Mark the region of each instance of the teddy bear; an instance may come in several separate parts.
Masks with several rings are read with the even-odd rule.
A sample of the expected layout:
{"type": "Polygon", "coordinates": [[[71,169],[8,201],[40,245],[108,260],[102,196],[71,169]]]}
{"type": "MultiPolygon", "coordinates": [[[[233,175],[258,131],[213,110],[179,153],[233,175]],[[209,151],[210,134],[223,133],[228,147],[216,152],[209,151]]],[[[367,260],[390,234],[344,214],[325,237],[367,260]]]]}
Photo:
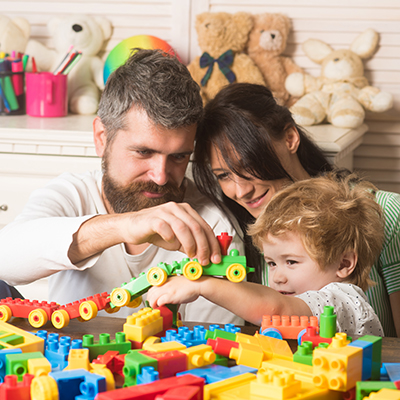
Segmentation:
{"type": "Polygon", "coordinates": [[[378,45],[379,37],[378,33],[370,28],[356,37],[349,49],[334,50],[326,43],[317,39],[310,39],[304,42],[302,47],[306,55],[313,61],[321,65],[321,72],[320,77],[316,78],[308,74],[294,73],[288,76],[285,83],[286,89],[294,96],[301,97],[290,109],[296,122],[303,126],[318,124],[326,120],[335,126],[345,128],[356,128],[363,123],[365,116],[365,109],[375,112],[383,112],[391,108],[393,104],[393,96],[389,93],[381,91],[377,88],[369,85],[368,81],[364,75],[363,59],[371,57],[378,45]]]}
{"type": "Polygon", "coordinates": [[[291,22],[287,16],[279,13],[265,13],[252,16],[254,25],[250,33],[247,48],[247,52],[250,57],[258,67],[262,73],[267,86],[272,92],[279,104],[289,106],[293,104],[297,99],[291,96],[285,88],[285,80],[288,75],[295,72],[304,72],[301,68],[295,64],[291,58],[282,55],[286,48],[288,36],[291,30],[291,22]]]}
{"type": "Polygon", "coordinates": [[[19,17],[12,19],[5,15],[0,15],[0,52],[2,52],[10,54],[14,51],[18,53],[24,53],[30,34],[30,25],[28,21],[24,18],[19,17]]]}
{"type": "Polygon", "coordinates": [[[101,92],[104,88],[103,71],[104,63],[98,54],[103,47],[105,41],[110,38],[112,30],[111,24],[105,17],[94,17],[83,15],[68,16],[51,18],[47,25],[53,39],[54,49],[48,48],[41,43],[33,39],[28,42],[26,49],[26,53],[34,57],[39,71],[54,71],[68,52],[69,47],[73,45],[74,49],[82,52],[82,56],[68,75],[68,91],[69,109],[72,113],[81,114],[94,114],[97,110],[101,92]]]}
{"type": "Polygon", "coordinates": [[[234,14],[223,12],[214,13],[210,12],[204,12],[196,16],[196,21],[195,26],[198,37],[198,43],[203,55],[197,57],[189,63],[188,68],[194,80],[200,85],[203,102],[205,103],[211,99],[219,92],[222,87],[234,82],[244,82],[265,85],[265,82],[260,71],[248,55],[244,53],[245,47],[248,39],[248,35],[253,25],[252,19],[250,14],[243,12],[238,12],[234,14]]]}

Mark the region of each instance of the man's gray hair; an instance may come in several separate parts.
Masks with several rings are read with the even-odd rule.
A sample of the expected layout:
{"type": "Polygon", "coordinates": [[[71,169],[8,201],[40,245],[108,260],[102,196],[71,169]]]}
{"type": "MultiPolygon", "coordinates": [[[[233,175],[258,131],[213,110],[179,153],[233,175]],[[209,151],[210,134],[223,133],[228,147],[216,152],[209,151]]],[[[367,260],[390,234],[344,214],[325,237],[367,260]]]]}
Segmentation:
{"type": "Polygon", "coordinates": [[[126,114],[133,106],[143,109],[154,124],[169,129],[174,129],[198,123],[202,117],[203,109],[199,86],[192,78],[188,70],[176,57],[158,50],[132,49],[132,53],[125,64],[116,69],[109,77],[99,103],[98,115],[106,129],[107,140],[110,144],[118,130],[126,129],[126,114]]]}

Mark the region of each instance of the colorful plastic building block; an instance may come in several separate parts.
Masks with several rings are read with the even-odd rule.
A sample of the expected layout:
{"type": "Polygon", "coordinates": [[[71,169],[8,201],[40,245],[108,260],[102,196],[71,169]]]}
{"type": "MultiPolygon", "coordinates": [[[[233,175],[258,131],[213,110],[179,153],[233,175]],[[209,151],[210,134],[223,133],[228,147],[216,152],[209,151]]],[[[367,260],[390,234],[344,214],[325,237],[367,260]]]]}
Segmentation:
{"type": "Polygon", "coordinates": [[[92,368],[90,367],[89,354],[89,349],[85,348],[83,349],[71,349],[68,356],[68,365],[63,370],[84,369],[88,371],[92,368]]]}
{"type": "Polygon", "coordinates": [[[305,341],[300,345],[298,346],[297,350],[293,355],[293,361],[296,362],[301,363],[312,366],[313,354],[312,343],[310,342],[305,341]]]}
{"type": "Polygon", "coordinates": [[[158,371],[153,368],[155,367],[148,366],[142,368],[142,372],[141,373],[137,375],[137,384],[147,384],[159,380],[159,375],[158,371]]]}
{"type": "Polygon", "coordinates": [[[193,330],[191,330],[187,327],[179,327],[178,331],[174,330],[170,330],[166,331],[166,335],[161,338],[161,342],[176,341],[183,344],[187,347],[195,346],[201,344],[206,344],[207,341],[205,337],[207,331],[204,326],[198,325],[193,327],[193,330]]]}
{"type": "Polygon", "coordinates": [[[116,332],[114,340],[110,340],[110,334],[106,333],[99,334],[99,341],[95,343],[93,335],[83,335],[82,340],[82,348],[89,348],[89,360],[91,361],[95,359],[98,355],[103,354],[109,350],[116,350],[121,354],[125,354],[131,349],[131,345],[130,341],[126,340],[126,334],[123,332],[116,332]]]}
{"type": "Polygon", "coordinates": [[[256,368],[260,368],[264,357],[264,353],[261,347],[258,345],[251,344],[242,342],[244,343],[240,343],[238,348],[232,347],[230,351],[229,357],[235,360],[238,365],[244,365],[250,367],[256,368]]]}
{"type": "Polygon", "coordinates": [[[163,319],[159,310],[146,307],[131,315],[127,317],[126,322],[123,326],[123,331],[126,336],[127,340],[138,342],[143,342],[147,338],[163,331],[163,319]]]}
{"type": "MultiPolygon", "coordinates": [[[[159,380],[149,384],[122,388],[111,392],[99,393],[96,398],[96,400],[146,400],[155,399],[172,389],[185,388],[188,386],[193,386],[199,388],[202,395],[204,386],[204,379],[189,374],[183,376],[167,378],[165,379],[159,380]]],[[[201,400],[203,397],[195,397],[196,400],[201,400]]]]}
{"type": "Polygon", "coordinates": [[[322,314],[320,316],[320,326],[319,333],[322,338],[332,338],[336,333],[336,323],[337,317],[335,313],[334,312],[334,307],[332,306],[324,306],[324,310],[322,314]]]}
{"type": "Polygon", "coordinates": [[[28,369],[28,373],[35,376],[35,377],[40,376],[46,375],[51,372],[51,363],[45,358],[37,358],[33,359],[28,359],[27,364],[28,369]]]}
{"type": "Polygon", "coordinates": [[[125,363],[123,369],[123,373],[125,378],[124,382],[124,386],[132,386],[137,384],[137,376],[141,374],[143,367],[153,367],[156,371],[158,365],[157,360],[146,355],[142,353],[138,350],[130,350],[125,356],[125,363]]]}
{"type": "Polygon", "coordinates": [[[18,348],[14,348],[16,349],[4,349],[0,350],[0,382],[1,384],[4,380],[4,376],[6,375],[6,355],[9,354],[18,354],[22,353],[22,350],[18,348]]]}
{"type": "Polygon", "coordinates": [[[188,370],[200,367],[205,365],[212,364],[215,360],[216,356],[212,349],[212,347],[204,344],[195,346],[180,350],[182,353],[186,354],[187,358],[187,368],[188,370]]]}
{"type": "Polygon", "coordinates": [[[174,376],[178,373],[187,370],[187,355],[181,352],[176,350],[164,352],[155,352],[142,350],[141,353],[157,361],[157,369],[159,374],[159,378],[162,379],[174,376]]]}
{"type": "Polygon", "coordinates": [[[371,378],[372,370],[373,347],[373,344],[370,342],[360,340],[356,340],[348,344],[348,346],[356,347],[361,348],[363,352],[362,359],[362,379],[363,381],[367,380],[371,378]]]}
{"type": "Polygon", "coordinates": [[[206,333],[205,339],[215,339],[218,337],[226,339],[235,341],[236,339],[236,335],[239,331],[240,333],[240,328],[232,324],[225,324],[223,329],[218,324],[213,324],[209,326],[209,328],[206,333]]]}
{"type": "Polygon", "coordinates": [[[364,400],[400,400],[400,394],[399,390],[389,389],[382,389],[377,392],[371,393],[368,397],[364,397],[364,400]]]}
{"type": "Polygon", "coordinates": [[[309,326],[315,326],[318,330],[318,318],[314,316],[309,317],[305,316],[294,316],[264,315],[261,323],[260,333],[266,336],[270,336],[282,339],[297,339],[298,335],[309,326]]]}
{"type": "Polygon", "coordinates": [[[216,354],[219,355],[226,357],[229,357],[229,354],[232,347],[238,348],[239,347],[239,343],[234,341],[225,339],[218,337],[214,340],[215,339],[208,339],[206,344],[211,346],[216,354]]]}
{"type": "Polygon", "coordinates": [[[379,380],[380,378],[381,357],[382,349],[382,339],[383,338],[370,335],[366,335],[364,336],[359,338],[358,340],[360,340],[372,343],[373,350],[372,351],[372,361],[371,380],[379,380]]]}
{"type": "Polygon", "coordinates": [[[2,349],[6,349],[19,348],[24,352],[28,352],[39,351],[43,353],[44,349],[44,340],[34,335],[3,321],[0,321],[0,345],[2,349]],[[15,341],[17,335],[18,337],[17,344],[15,341]]]}
{"type": "Polygon", "coordinates": [[[0,386],[0,399],[5,400],[31,400],[31,383],[34,377],[33,375],[29,374],[25,374],[23,378],[19,383],[17,380],[17,376],[13,375],[9,375],[5,377],[4,382],[0,386]]]}
{"type": "Polygon", "coordinates": [[[323,388],[327,388],[338,391],[345,392],[356,386],[357,381],[361,381],[362,375],[362,350],[356,347],[344,346],[343,347],[323,348],[314,349],[313,358],[313,382],[316,387],[323,388]]]}
{"type": "Polygon", "coordinates": [[[6,355],[6,375],[17,375],[18,381],[22,381],[23,377],[28,371],[28,360],[36,358],[44,358],[44,355],[40,352],[33,352],[29,353],[9,354],[6,355]]]}
{"type": "Polygon", "coordinates": [[[174,350],[178,350],[180,351],[186,349],[186,346],[181,343],[173,341],[169,342],[157,343],[143,343],[143,350],[145,350],[157,352],[165,352],[174,350]]]}
{"type": "Polygon", "coordinates": [[[380,381],[360,381],[356,383],[356,400],[362,400],[373,392],[377,392],[382,389],[384,388],[391,389],[396,389],[396,388],[393,382],[388,381],[384,382],[380,381]]]}

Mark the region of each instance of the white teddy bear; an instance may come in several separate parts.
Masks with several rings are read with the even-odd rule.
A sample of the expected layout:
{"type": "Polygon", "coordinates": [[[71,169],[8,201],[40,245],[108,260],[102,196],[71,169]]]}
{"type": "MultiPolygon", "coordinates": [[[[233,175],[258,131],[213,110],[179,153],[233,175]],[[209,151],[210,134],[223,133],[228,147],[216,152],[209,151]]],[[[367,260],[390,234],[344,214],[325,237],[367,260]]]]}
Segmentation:
{"type": "Polygon", "coordinates": [[[30,25],[28,21],[24,18],[16,18],[12,19],[5,15],[0,15],[0,52],[11,54],[13,51],[17,52],[24,53],[30,34],[30,25]]]}
{"type": "Polygon", "coordinates": [[[370,86],[364,75],[364,69],[362,60],[371,56],[378,45],[379,34],[372,29],[367,29],[354,40],[349,50],[333,50],[328,44],[316,39],[308,39],[302,46],[305,53],[311,60],[321,65],[321,76],[317,78],[307,74],[297,73],[290,74],[286,79],[285,86],[288,92],[294,96],[301,97],[290,109],[296,122],[300,125],[307,126],[321,123],[325,118],[334,126],[346,128],[356,128],[363,123],[365,116],[364,106],[367,110],[375,112],[383,112],[391,108],[393,104],[393,96],[389,93],[381,91],[377,87],[370,86]]]}
{"type": "Polygon", "coordinates": [[[29,40],[26,49],[26,53],[34,57],[39,71],[54,71],[68,52],[69,47],[73,45],[75,50],[82,52],[82,56],[68,75],[68,87],[69,109],[72,113],[83,114],[96,114],[100,97],[100,91],[104,89],[103,73],[104,63],[98,55],[103,46],[104,42],[110,38],[112,30],[111,23],[104,17],[92,17],[84,15],[75,15],[58,18],[52,18],[48,23],[48,29],[52,36],[55,50],[48,48],[36,40],[29,40]]]}

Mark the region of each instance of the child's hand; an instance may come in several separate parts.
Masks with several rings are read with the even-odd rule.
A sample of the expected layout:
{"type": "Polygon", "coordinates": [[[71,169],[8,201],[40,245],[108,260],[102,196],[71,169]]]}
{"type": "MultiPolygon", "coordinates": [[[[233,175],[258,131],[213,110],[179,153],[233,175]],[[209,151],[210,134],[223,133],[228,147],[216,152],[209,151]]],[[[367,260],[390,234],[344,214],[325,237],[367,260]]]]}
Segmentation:
{"type": "Polygon", "coordinates": [[[193,302],[200,296],[200,280],[195,281],[191,281],[182,276],[174,276],[169,278],[165,284],[160,286],[154,286],[147,292],[147,300],[152,308],[168,304],[181,304],[193,302]]]}

